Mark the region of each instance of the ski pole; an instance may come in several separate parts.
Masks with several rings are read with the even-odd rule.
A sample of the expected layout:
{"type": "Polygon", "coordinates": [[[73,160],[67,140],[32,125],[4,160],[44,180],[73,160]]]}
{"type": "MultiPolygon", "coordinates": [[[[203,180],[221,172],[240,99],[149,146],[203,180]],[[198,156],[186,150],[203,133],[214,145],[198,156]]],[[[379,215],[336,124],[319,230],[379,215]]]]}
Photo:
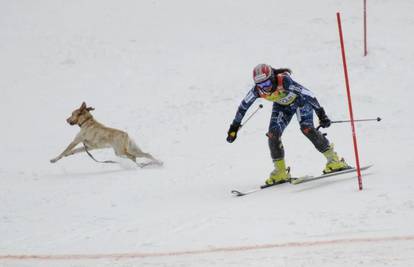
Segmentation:
{"type": "MultiPolygon", "coordinates": [[[[380,119],[382,118],[378,117],[374,119],[360,119],[354,120],[354,122],[369,121],[378,121],[378,122],[382,120],[380,119]]],[[[340,123],[351,122],[351,120],[339,120],[335,121],[331,121],[331,123],[340,123]]]]}
{"type": "MultiPolygon", "coordinates": [[[[369,118],[371,119],[359,119],[353,121],[355,122],[371,121],[378,121],[378,122],[382,120],[380,117],[378,117],[374,119],[369,118]]],[[[351,120],[339,120],[335,121],[331,121],[331,123],[342,123],[351,122],[351,120]]],[[[320,124],[317,128],[318,131],[321,127],[320,124]]]]}
{"type": "Polygon", "coordinates": [[[246,125],[246,124],[253,116],[259,109],[263,108],[263,106],[261,103],[252,114],[247,118],[243,124],[241,124],[239,128],[241,128],[246,125]]]}

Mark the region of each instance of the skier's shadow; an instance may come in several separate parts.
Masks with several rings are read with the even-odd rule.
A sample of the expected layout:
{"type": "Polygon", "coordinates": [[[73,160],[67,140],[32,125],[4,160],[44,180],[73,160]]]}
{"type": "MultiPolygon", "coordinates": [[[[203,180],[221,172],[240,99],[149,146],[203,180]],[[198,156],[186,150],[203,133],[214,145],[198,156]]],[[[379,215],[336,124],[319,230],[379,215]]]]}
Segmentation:
{"type": "MultiPolygon", "coordinates": [[[[294,190],[294,192],[298,192],[296,193],[313,190],[319,188],[328,186],[333,184],[350,181],[350,180],[354,180],[358,177],[354,175],[354,176],[345,178],[326,181],[326,179],[320,179],[322,180],[318,182],[320,183],[314,184],[314,183],[319,181],[311,182],[309,182],[313,184],[314,185],[310,185],[302,189],[294,190]]],[[[365,173],[363,176],[363,177],[370,176],[374,173],[365,173]]],[[[305,182],[302,186],[306,186],[305,182]]],[[[302,185],[300,184],[296,185],[298,186],[302,185]]]]}

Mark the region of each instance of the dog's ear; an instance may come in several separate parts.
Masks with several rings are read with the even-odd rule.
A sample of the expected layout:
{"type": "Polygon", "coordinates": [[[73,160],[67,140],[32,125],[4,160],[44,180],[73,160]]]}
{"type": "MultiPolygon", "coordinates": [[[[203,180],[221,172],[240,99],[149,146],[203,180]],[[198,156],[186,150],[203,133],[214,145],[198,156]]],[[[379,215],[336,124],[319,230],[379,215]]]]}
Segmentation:
{"type": "Polygon", "coordinates": [[[92,107],[87,107],[86,109],[87,111],[91,111],[96,110],[92,107]]]}
{"type": "Polygon", "coordinates": [[[86,108],[87,107],[85,102],[82,102],[81,107],[80,105],[80,110],[82,110],[86,108]]]}

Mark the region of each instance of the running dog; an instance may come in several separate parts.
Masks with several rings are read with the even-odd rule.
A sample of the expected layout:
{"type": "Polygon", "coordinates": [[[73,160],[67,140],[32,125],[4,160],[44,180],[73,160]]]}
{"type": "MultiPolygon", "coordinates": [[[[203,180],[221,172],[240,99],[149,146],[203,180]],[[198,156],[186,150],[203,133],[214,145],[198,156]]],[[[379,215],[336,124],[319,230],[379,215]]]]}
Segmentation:
{"type": "Polygon", "coordinates": [[[50,160],[51,163],[55,163],[62,158],[81,152],[87,152],[93,159],[88,150],[107,148],[112,147],[116,155],[120,157],[127,157],[141,167],[151,164],[162,165],[162,162],[154,158],[151,154],[143,152],[128,135],[127,133],[120,130],[107,127],[96,121],[90,112],[95,109],[91,107],[88,107],[84,101],[80,107],[80,108],[74,110],[71,115],[66,121],[71,125],[77,125],[80,127],[80,131],[75,138],[60,155],[50,160]],[[152,160],[146,164],[144,164],[135,162],[137,158],[146,158],[152,160]],[[83,147],[75,148],[77,145],[83,143],[83,147]]]}

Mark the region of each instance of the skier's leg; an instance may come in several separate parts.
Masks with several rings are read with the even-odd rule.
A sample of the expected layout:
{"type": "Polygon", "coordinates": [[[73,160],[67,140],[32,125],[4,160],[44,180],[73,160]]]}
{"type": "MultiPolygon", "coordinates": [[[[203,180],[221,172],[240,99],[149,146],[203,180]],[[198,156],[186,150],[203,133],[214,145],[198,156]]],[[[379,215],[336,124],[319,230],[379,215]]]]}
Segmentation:
{"type": "Polygon", "coordinates": [[[351,168],[342,157],[341,159],[336,152],[334,150],[334,145],[335,144],[331,143],[328,148],[323,154],[326,158],[327,159],[327,163],[324,170],[323,169],[323,173],[328,173],[342,170],[351,168]]]}
{"type": "Polygon", "coordinates": [[[334,146],[321,132],[315,129],[313,122],[313,110],[311,106],[306,103],[304,106],[297,109],[297,115],[300,125],[302,133],[312,142],[316,149],[324,155],[327,159],[327,163],[323,172],[325,173],[335,171],[337,171],[349,168],[348,164],[343,160],[345,159],[340,159],[336,152],[334,150],[334,146]]]}
{"type": "Polygon", "coordinates": [[[281,139],[282,134],[284,130],[289,123],[293,115],[292,111],[287,107],[282,107],[274,103],[273,107],[271,119],[269,127],[269,132],[267,133],[270,152],[274,165],[274,170],[270,174],[269,178],[264,182],[269,185],[283,181],[288,180],[290,176],[286,168],[284,157],[284,148],[281,139]]]}
{"type": "Polygon", "coordinates": [[[297,107],[297,118],[299,122],[302,133],[310,140],[318,151],[322,153],[326,151],[329,147],[329,140],[319,131],[315,129],[313,121],[313,109],[311,105],[306,104],[302,107],[297,107]]]}

